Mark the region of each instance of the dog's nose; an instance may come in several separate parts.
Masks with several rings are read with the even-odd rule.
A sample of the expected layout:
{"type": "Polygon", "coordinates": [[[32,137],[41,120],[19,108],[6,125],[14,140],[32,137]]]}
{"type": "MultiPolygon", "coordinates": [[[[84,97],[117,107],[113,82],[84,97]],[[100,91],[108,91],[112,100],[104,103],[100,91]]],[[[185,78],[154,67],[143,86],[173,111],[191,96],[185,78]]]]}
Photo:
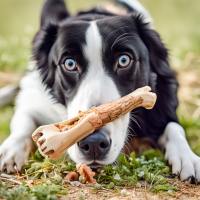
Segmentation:
{"type": "Polygon", "coordinates": [[[111,144],[111,140],[110,137],[104,134],[99,131],[95,131],[94,133],[90,135],[78,142],[78,146],[82,153],[84,154],[91,159],[101,159],[102,156],[105,155],[110,148],[111,144]]]}

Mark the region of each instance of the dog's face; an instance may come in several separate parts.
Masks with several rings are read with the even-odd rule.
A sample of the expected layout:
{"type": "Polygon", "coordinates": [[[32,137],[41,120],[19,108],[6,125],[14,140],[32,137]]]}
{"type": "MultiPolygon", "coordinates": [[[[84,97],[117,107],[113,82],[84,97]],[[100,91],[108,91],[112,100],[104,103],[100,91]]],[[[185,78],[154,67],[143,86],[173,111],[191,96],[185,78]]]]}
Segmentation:
{"type": "MultiPolygon", "coordinates": [[[[36,51],[43,49],[48,60],[48,70],[47,67],[47,63],[44,62],[41,72],[44,79],[48,80],[47,85],[51,88],[51,92],[58,102],[63,104],[67,107],[68,113],[68,119],[76,116],[79,110],[84,111],[91,108],[117,99],[133,91],[138,88],[149,84],[149,76],[150,72],[148,50],[140,37],[137,29],[131,16],[116,16],[89,22],[81,20],[65,21],[58,26],[54,26],[48,27],[43,38],[45,45],[41,46],[36,51]],[[52,82],[52,76],[55,81],[52,82]],[[51,48],[48,50],[50,44],[51,48]]],[[[71,158],[77,163],[85,163],[95,167],[101,165],[105,165],[114,162],[124,146],[129,131],[130,114],[127,114],[102,128],[90,135],[67,150],[71,158]]],[[[44,56],[44,53],[39,56],[44,56]]]]}

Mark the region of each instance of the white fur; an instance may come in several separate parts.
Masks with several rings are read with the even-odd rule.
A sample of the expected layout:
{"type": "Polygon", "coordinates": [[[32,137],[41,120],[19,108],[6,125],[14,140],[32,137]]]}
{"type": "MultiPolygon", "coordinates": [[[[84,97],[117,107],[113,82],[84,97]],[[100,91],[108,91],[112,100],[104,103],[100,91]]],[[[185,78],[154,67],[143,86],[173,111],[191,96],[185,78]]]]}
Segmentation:
{"type": "Polygon", "coordinates": [[[150,14],[149,13],[144,7],[138,0],[116,0],[120,3],[124,3],[128,5],[134,10],[143,15],[145,22],[149,23],[153,23],[153,20],[150,14]]]}
{"type": "MultiPolygon", "coordinates": [[[[92,106],[96,106],[102,104],[115,100],[121,97],[113,81],[105,72],[102,60],[102,39],[95,21],[92,21],[86,33],[86,45],[84,48],[85,55],[89,62],[88,72],[86,76],[79,87],[78,91],[76,95],[72,101],[68,106],[68,112],[69,118],[76,116],[79,110],[84,111],[91,108],[92,106]]],[[[106,159],[100,164],[106,164],[114,162],[120,151],[123,148],[126,135],[126,130],[128,125],[129,119],[129,113],[114,122],[108,124],[104,127],[106,128],[110,134],[112,141],[112,145],[106,159]]],[[[94,161],[85,160],[85,158],[80,151],[75,143],[68,151],[71,158],[77,163],[81,162],[89,164],[94,161]]]]}
{"type": "MultiPolygon", "coordinates": [[[[20,91],[16,100],[15,112],[12,119],[10,127],[11,128],[11,132],[10,136],[6,139],[0,147],[0,170],[7,169],[8,173],[17,171],[14,168],[14,161],[19,171],[23,165],[25,161],[28,157],[31,149],[33,146],[31,135],[38,125],[48,124],[58,122],[62,120],[62,116],[58,114],[55,110],[61,105],[53,106],[51,101],[47,93],[41,83],[38,71],[33,71],[25,76],[21,81],[20,85],[21,91],[20,91]],[[3,165],[6,164],[6,166],[3,165]]],[[[62,110],[64,111],[64,107],[62,110]]]]}
{"type": "Polygon", "coordinates": [[[191,177],[194,177],[199,183],[200,179],[200,158],[192,152],[185,137],[185,133],[183,128],[178,124],[173,122],[170,122],[166,127],[164,132],[162,136],[161,135],[158,141],[159,145],[163,148],[165,148],[166,153],[165,154],[165,159],[168,160],[169,164],[172,165],[172,173],[175,174],[180,174],[180,179],[183,180],[187,180],[191,181],[191,177]]]}

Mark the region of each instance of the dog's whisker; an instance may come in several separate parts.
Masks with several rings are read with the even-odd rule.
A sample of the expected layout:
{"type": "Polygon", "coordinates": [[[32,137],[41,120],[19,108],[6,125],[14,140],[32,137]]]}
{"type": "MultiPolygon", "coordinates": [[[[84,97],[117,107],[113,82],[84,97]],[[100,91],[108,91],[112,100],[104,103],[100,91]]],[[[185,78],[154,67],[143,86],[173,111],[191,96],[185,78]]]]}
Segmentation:
{"type": "Polygon", "coordinates": [[[127,148],[129,146],[128,150],[130,155],[129,147],[131,150],[131,148],[130,144],[126,141],[125,143],[127,144],[127,148]]]}
{"type": "Polygon", "coordinates": [[[135,135],[133,136],[136,136],[137,135],[133,128],[130,126],[127,127],[131,130],[132,130],[135,135]]]}
{"type": "Polygon", "coordinates": [[[135,135],[132,133],[131,133],[128,129],[126,135],[126,140],[129,140],[129,136],[130,138],[135,135]]]}
{"type": "Polygon", "coordinates": [[[123,152],[120,153],[124,155],[127,157],[130,157],[128,155],[123,152]]]}
{"type": "MultiPolygon", "coordinates": [[[[113,47],[113,46],[122,39],[129,37],[134,37],[132,36],[124,36],[124,37],[117,39],[119,40],[115,39],[118,41],[115,41],[111,47],[111,51],[113,47]]],[[[123,42],[127,42],[129,40],[124,40],[126,41],[121,41],[123,42]]],[[[122,35],[124,35],[123,33],[122,35]]]]}
{"type": "Polygon", "coordinates": [[[133,134],[128,130],[127,131],[127,137],[131,135],[133,134]]]}
{"type": "Polygon", "coordinates": [[[130,143],[126,141],[127,145],[129,145],[130,149],[131,147],[130,143]]]}
{"type": "Polygon", "coordinates": [[[136,123],[141,130],[141,127],[137,121],[134,117],[129,118],[136,123]]]}
{"type": "Polygon", "coordinates": [[[130,131],[127,131],[126,140],[126,141],[131,139],[133,135],[130,131]]]}
{"type": "Polygon", "coordinates": [[[110,35],[115,33],[116,32],[120,30],[118,29],[124,29],[122,28],[129,27],[130,29],[130,26],[124,26],[120,27],[116,29],[107,35],[107,36],[105,40],[105,44],[109,38],[110,35]]]}
{"type": "Polygon", "coordinates": [[[117,161],[113,162],[113,167],[116,167],[117,165],[117,161]]]}
{"type": "Polygon", "coordinates": [[[125,142],[124,146],[127,150],[130,156],[130,152],[128,147],[125,142]]]}
{"type": "Polygon", "coordinates": [[[133,114],[138,113],[138,111],[133,111],[132,109],[131,114],[131,115],[135,115],[133,114]]]}
{"type": "Polygon", "coordinates": [[[111,51],[112,49],[112,48],[117,41],[123,36],[127,34],[128,34],[130,33],[125,33],[123,34],[122,34],[118,37],[116,38],[111,47],[111,51]]]}
{"type": "MultiPolygon", "coordinates": [[[[124,38],[120,38],[115,44],[118,42],[120,42],[121,46],[123,43],[131,42],[129,40],[125,40],[121,41],[120,40],[124,38]]],[[[131,36],[124,36],[127,37],[133,37],[131,36]]]]}
{"type": "Polygon", "coordinates": [[[127,135],[130,135],[130,137],[134,136],[138,136],[137,135],[133,129],[133,132],[132,132],[129,130],[127,130],[127,135]]]}
{"type": "Polygon", "coordinates": [[[134,113],[129,116],[131,117],[136,117],[134,118],[138,117],[138,115],[134,113]]]}

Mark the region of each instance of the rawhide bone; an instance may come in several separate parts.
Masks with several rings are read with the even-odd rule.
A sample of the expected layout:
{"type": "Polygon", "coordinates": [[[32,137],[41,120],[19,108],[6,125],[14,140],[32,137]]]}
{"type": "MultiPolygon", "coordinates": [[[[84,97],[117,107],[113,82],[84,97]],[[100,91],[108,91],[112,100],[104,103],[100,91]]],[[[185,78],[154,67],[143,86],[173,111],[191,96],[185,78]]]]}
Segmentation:
{"type": "Polygon", "coordinates": [[[33,140],[37,143],[40,153],[45,157],[49,157],[50,159],[57,160],[63,156],[67,149],[93,132],[98,129],[126,114],[132,110],[136,108],[141,106],[147,109],[152,109],[155,103],[156,99],[156,94],[152,93],[149,85],[144,87],[140,88],[129,94],[117,100],[95,107],[83,112],[79,110],[78,116],[66,121],[61,122],[54,124],[42,126],[35,130],[35,131],[32,135],[33,140]]]}

